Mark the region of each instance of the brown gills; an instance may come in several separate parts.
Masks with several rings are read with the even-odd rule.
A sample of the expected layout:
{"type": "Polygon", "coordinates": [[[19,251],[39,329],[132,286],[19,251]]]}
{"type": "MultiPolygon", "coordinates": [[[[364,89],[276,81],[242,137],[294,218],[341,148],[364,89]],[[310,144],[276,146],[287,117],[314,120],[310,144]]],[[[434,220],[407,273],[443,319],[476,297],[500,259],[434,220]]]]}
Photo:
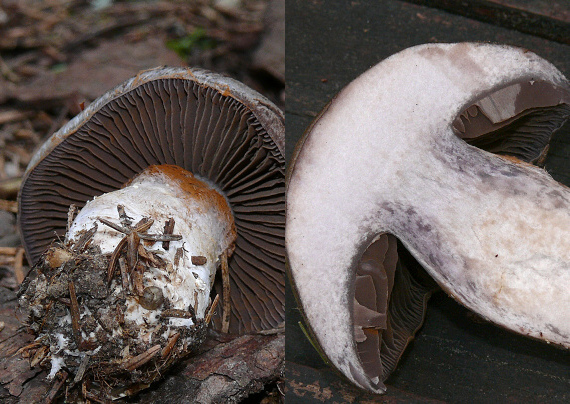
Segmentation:
{"type": "MultiPolygon", "coordinates": [[[[232,207],[239,236],[230,265],[232,313],[230,323],[232,332],[252,331],[276,327],[284,320],[284,291],[285,161],[276,144],[251,111],[235,98],[210,87],[188,80],[165,78],[148,82],[107,103],[88,120],[58,145],[31,172],[22,191],[21,215],[22,231],[29,246],[28,251],[35,262],[57,235],[62,236],[65,232],[69,204],[81,207],[95,196],[117,189],[148,166],[158,164],[174,164],[214,183],[225,193],[232,207]]],[[[222,293],[221,282],[216,288],[217,293],[222,293]]],[[[214,323],[221,324],[218,317],[214,323]]]]}
{"type": "Polygon", "coordinates": [[[363,254],[358,264],[355,282],[355,294],[353,308],[354,335],[360,360],[370,378],[379,377],[383,382],[394,369],[405,348],[423,322],[429,296],[438,288],[434,282],[393,235],[383,234],[370,245],[363,254]]]}

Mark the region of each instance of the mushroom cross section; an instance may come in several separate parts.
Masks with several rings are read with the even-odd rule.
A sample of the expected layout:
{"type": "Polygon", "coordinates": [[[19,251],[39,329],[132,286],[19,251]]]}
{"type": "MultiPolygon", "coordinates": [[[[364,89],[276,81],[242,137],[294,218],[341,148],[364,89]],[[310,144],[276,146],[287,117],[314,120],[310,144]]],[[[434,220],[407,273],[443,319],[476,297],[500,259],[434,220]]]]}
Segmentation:
{"type": "MultiPolygon", "coordinates": [[[[401,267],[393,251],[412,254],[405,259],[412,267],[419,263],[449,295],[488,320],[519,333],[570,348],[570,189],[554,180],[546,171],[530,164],[542,161],[550,136],[561,127],[570,114],[570,88],[567,80],[556,68],[530,51],[502,45],[462,43],[420,45],[393,55],[357,78],[339,93],[312,124],[297,147],[288,175],[286,245],[290,272],[298,300],[314,338],[332,365],[358,386],[379,393],[385,390],[383,382],[387,376],[381,366],[393,367],[401,352],[384,359],[399,331],[389,327],[391,315],[409,310],[407,305],[392,301],[387,315],[385,300],[401,292],[390,290],[401,267]],[[378,358],[361,354],[370,350],[361,343],[379,330],[385,331],[378,358]],[[379,295],[377,303],[364,292],[363,284],[379,295]],[[376,269],[393,268],[378,276],[365,278],[376,269]],[[401,242],[397,246],[388,239],[394,236],[401,242]]],[[[419,326],[417,322],[404,337],[403,347],[419,326]]]]}
{"type": "MultiPolygon", "coordinates": [[[[142,72],[100,97],[51,137],[34,156],[25,175],[19,197],[19,224],[24,245],[30,262],[36,263],[55,238],[64,236],[70,205],[82,206],[94,197],[117,189],[150,166],[168,164],[183,168],[221,193],[229,204],[237,232],[234,252],[229,262],[231,303],[230,332],[238,333],[277,328],[284,320],[284,188],[284,120],[282,112],[266,98],[235,80],[199,69],[181,68],[158,68],[142,72]]],[[[221,309],[213,322],[221,328],[221,309]]],[[[217,293],[223,294],[221,282],[216,282],[217,293]]],[[[107,227],[99,222],[99,229],[107,227]]]]}

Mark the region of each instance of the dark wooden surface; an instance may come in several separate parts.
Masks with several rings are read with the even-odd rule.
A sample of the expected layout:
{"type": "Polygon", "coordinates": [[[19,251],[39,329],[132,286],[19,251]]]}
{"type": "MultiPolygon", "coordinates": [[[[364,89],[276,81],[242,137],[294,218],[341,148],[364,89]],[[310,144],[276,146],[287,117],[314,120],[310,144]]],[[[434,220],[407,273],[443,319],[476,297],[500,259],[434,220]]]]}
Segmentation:
{"type": "Polygon", "coordinates": [[[563,43],[570,44],[570,8],[567,0],[471,0],[467,1],[447,0],[406,0],[409,2],[433,7],[478,20],[498,25],[563,43]]]}
{"type": "MultiPolygon", "coordinates": [[[[570,402],[570,352],[518,336],[482,321],[442,293],[435,295],[430,302],[426,322],[404,356],[397,370],[388,381],[388,395],[382,397],[369,394],[356,389],[325,365],[304,336],[297,323],[301,318],[289,288],[287,296],[286,376],[287,380],[287,403],[356,402],[390,402],[405,403],[430,402],[483,403],[494,402],[527,403],[531,402],[550,403],[570,402]]],[[[427,7],[393,0],[379,2],[355,1],[317,1],[291,0],[287,3],[287,50],[286,69],[287,91],[286,113],[287,131],[287,156],[291,156],[295,144],[311,121],[335,93],[364,71],[394,53],[413,45],[430,42],[480,41],[503,43],[525,47],[549,60],[569,77],[570,73],[570,47],[561,43],[427,7]]],[[[570,162],[570,144],[561,142],[553,146],[555,168],[562,177],[570,162]]]]}

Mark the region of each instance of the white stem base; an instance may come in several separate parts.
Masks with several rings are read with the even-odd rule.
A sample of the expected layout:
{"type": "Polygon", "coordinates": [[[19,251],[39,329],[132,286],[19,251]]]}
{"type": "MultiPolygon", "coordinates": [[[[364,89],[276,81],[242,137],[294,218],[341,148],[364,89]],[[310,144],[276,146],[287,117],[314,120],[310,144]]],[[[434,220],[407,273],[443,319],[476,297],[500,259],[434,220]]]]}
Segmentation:
{"type": "MultiPolygon", "coordinates": [[[[126,235],[102,223],[100,218],[120,225],[117,205],[122,205],[133,225],[147,217],[154,221],[147,234],[163,235],[166,221],[172,218],[175,222],[173,233],[183,237],[178,241],[170,241],[168,250],[164,250],[162,241],[152,242],[141,240],[147,251],[157,254],[167,265],[162,267],[150,266],[144,270],[143,284],[145,288],[153,286],[160,288],[164,297],[164,304],[150,311],[139,304],[140,296],[132,295],[127,298],[127,310],[124,320],[140,325],[141,337],[152,338],[152,330],[158,323],[164,309],[173,309],[186,311],[193,310],[197,319],[203,319],[209,303],[210,292],[220,257],[225,250],[231,253],[235,235],[233,219],[225,199],[216,191],[194,178],[191,174],[170,166],[150,167],[123,189],[99,196],[87,203],[75,219],[66,236],[66,242],[77,242],[82,234],[97,225],[97,230],[92,239],[91,245],[100,247],[102,254],[111,254],[126,235]]],[[[193,326],[193,321],[189,318],[170,318],[170,326],[193,326]]],[[[115,277],[111,286],[115,293],[122,293],[120,277],[115,277]]]]}

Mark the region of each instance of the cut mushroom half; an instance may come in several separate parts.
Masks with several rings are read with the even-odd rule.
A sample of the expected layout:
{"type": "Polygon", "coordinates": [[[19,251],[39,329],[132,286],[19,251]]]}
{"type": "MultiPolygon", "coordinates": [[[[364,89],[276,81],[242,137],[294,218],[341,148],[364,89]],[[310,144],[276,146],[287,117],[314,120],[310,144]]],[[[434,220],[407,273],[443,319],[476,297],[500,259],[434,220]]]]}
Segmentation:
{"type": "Polygon", "coordinates": [[[19,223],[25,249],[36,269],[21,292],[21,305],[27,309],[32,327],[50,347],[52,378],[62,367],[75,375],[75,383],[89,373],[92,380],[107,380],[103,393],[112,398],[133,393],[161,375],[174,360],[196,347],[204,339],[204,328],[211,320],[219,330],[235,333],[252,332],[280,327],[284,320],[284,121],[282,112],[264,97],[235,80],[202,70],[185,68],[159,68],[143,72],[99,98],[53,136],[39,150],[28,167],[19,196],[19,223]],[[216,310],[214,298],[218,294],[220,302],[216,310]],[[74,205],[82,210],[75,216],[74,205]],[[131,377],[124,374],[137,368],[131,377]]]}
{"type": "Polygon", "coordinates": [[[313,123],[299,143],[288,174],[286,243],[289,267],[298,300],[314,338],[332,365],[359,387],[378,393],[385,391],[384,382],[423,319],[426,300],[433,288],[424,270],[453,298],[492,322],[516,332],[570,348],[570,188],[553,180],[547,172],[533,164],[542,164],[551,137],[570,116],[570,87],[565,77],[549,63],[528,50],[501,45],[462,43],[420,45],[400,52],[367,71],[340,92],[313,123]]]}

